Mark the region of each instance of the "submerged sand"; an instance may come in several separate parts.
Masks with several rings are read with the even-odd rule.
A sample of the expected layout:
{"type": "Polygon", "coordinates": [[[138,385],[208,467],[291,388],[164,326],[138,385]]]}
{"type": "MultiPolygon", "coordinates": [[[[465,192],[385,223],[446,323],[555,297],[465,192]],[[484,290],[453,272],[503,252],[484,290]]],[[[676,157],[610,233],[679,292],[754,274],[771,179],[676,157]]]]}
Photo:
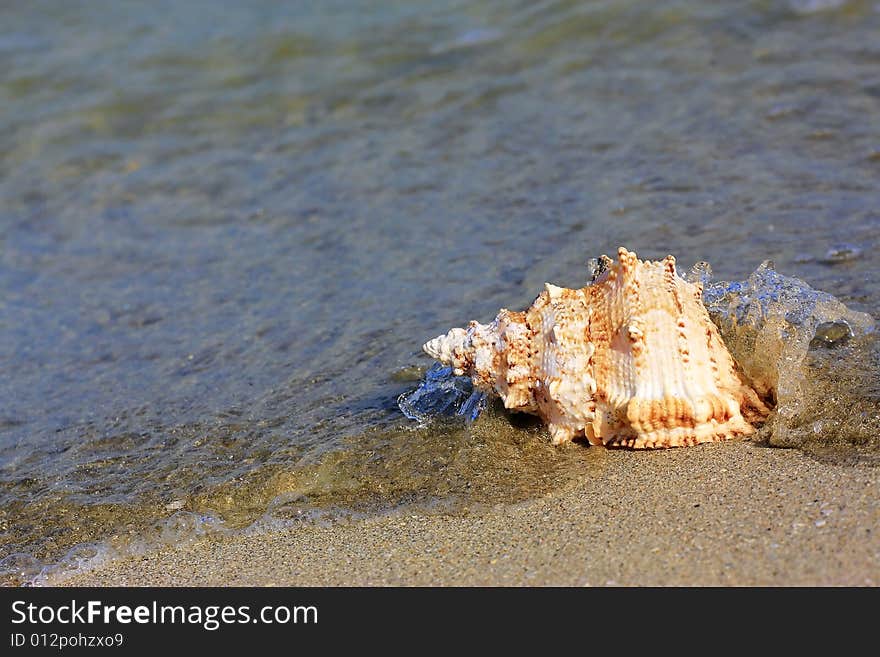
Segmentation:
{"type": "Polygon", "coordinates": [[[69,585],[292,585],[869,585],[880,584],[880,469],[868,465],[834,464],[797,451],[762,447],[748,442],[732,442],[679,449],[643,452],[605,450],[581,479],[539,498],[518,503],[466,509],[452,515],[416,509],[326,526],[301,523],[278,531],[209,537],[197,543],[121,560],[53,583],[69,585]]]}

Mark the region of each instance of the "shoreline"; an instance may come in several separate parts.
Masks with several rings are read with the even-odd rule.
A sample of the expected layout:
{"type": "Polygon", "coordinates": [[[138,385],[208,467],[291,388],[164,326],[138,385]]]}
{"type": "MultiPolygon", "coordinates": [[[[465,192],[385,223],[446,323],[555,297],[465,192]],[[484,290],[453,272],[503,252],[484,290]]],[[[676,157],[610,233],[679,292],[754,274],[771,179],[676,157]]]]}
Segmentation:
{"type": "Polygon", "coordinates": [[[298,524],[281,530],[206,537],[198,542],[105,563],[89,571],[57,576],[47,583],[52,586],[502,586],[515,585],[716,586],[880,586],[880,468],[863,465],[840,465],[821,462],[799,451],[764,447],[748,442],[732,441],[685,448],[639,452],[608,450],[582,478],[538,498],[519,503],[467,508],[456,514],[436,514],[417,508],[327,526],[298,524]]]}

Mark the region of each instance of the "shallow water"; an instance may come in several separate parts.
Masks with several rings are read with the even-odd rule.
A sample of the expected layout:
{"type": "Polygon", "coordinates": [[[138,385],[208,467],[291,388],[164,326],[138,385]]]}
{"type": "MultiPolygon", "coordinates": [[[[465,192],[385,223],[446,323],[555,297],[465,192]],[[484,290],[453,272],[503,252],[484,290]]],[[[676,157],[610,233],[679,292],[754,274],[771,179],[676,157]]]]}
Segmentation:
{"type": "MultiPolygon", "coordinates": [[[[709,260],[719,280],[742,280],[765,259],[858,310],[880,317],[880,121],[880,11],[875,2],[458,2],[281,3],[268,2],[14,3],[0,7],[0,397],[0,567],[11,582],[24,581],[80,543],[107,540],[125,545],[157,531],[172,542],[193,533],[192,523],[220,523],[234,531],[261,518],[381,511],[408,503],[446,508],[527,499],[588,471],[599,450],[548,448],[541,428],[491,408],[476,423],[439,422],[415,429],[395,404],[429,364],[419,351],[423,341],[469,319],[489,320],[502,307],[525,308],[546,281],[578,287],[588,279],[587,259],[624,245],[651,259],[674,253],[682,266],[709,260]]],[[[817,443],[833,442],[837,408],[861,408],[867,425],[873,411],[844,396],[823,412],[817,443]]],[[[874,372],[864,359],[840,359],[842,372],[874,372]]]]}

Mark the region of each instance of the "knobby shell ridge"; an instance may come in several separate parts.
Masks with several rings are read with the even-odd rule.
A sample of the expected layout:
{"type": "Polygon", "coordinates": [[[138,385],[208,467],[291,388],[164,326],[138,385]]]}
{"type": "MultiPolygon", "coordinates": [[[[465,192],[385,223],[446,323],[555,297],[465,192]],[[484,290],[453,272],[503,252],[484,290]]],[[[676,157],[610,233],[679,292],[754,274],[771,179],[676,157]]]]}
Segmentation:
{"type": "Polygon", "coordinates": [[[423,345],[426,353],[454,369],[456,375],[469,375],[476,387],[499,396],[507,409],[536,414],[546,422],[554,444],[561,444],[583,435],[593,444],[639,448],[684,446],[748,435],[755,431],[753,424],[765,420],[770,411],[748,383],[744,381],[701,300],[702,285],[685,281],[677,274],[673,255],[661,261],[640,261],[635,253],[620,247],[617,262],[604,258],[605,267],[591,284],[576,290],[548,285],[527,310],[518,313],[503,308],[489,325],[471,321],[467,329],[455,328],[423,345]]]}

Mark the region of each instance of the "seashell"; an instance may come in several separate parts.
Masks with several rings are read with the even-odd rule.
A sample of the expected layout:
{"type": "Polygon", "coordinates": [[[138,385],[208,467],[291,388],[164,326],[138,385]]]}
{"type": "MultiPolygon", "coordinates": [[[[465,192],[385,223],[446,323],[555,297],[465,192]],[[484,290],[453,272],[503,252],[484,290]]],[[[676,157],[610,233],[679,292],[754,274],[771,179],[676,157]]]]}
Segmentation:
{"type": "Polygon", "coordinates": [[[562,444],[584,435],[591,444],[643,448],[683,446],[750,435],[770,411],[751,386],[744,380],[703,304],[701,283],[688,283],[677,274],[673,255],[659,261],[642,261],[621,246],[617,263],[603,255],[592,283],[581,289],[566,289],[549,284],[528,309],[520,313],[502,309],[489,325],[471,321],[466,329],[457,327],[423,345],[424,352],[454,369],[455,375],[470,375],[476,388],[498,395],[508,410],[537,414],[546,422],[554,444],[562,444]]]}

